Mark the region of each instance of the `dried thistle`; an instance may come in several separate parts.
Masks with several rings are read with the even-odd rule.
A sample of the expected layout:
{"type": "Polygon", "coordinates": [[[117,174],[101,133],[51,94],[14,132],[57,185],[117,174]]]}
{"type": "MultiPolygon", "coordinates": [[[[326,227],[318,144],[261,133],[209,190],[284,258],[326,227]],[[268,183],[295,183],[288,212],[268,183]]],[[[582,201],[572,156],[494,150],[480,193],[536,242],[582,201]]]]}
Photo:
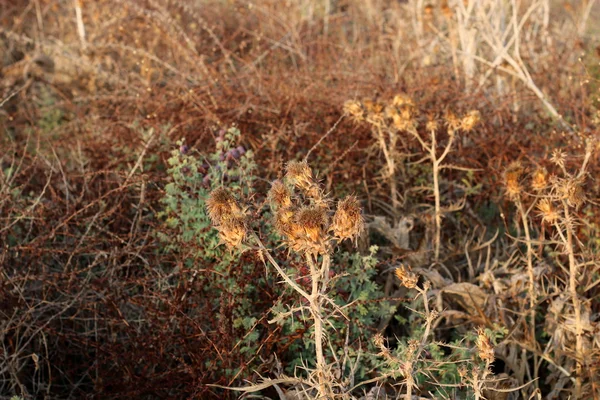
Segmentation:
{"type": "Polygon", "coordinates": [[[564,180],[560,180],[558,186],[558,191],[563,199],[567,201],[568,206],[578,209],[583,205],[587,198],[584,190],[582,185],[584,181],[581,179],[568,179],[564,180]]]}
{"type": "Polygon", "coordinates": [[[279,208],[275,214],[274,223],[275,228],[280,235],[285,236],[289,236],[292,231],[292,224],[294,223],[294,219],[295,211],[291,208],[279,208]]]}
{"type": "Polygon", "coordinates": [[[437,120],[434,115],[429,115],[428,118],[426,125],[426,129],[429,131],[437,131],[439,127],[439,125],[437,120]]]}
{"type": "Polygon", "coordinates": [[[333,223],[331,229],[336,237],[340,240],[349,239],[356,240],[360,235],[364,229],[364,221],[361,214],[361,208],[358,199],[354,196],[349,196],[339,202],[338,206],[333,218],[333,223]]]}
{"type": "Polygon", "coordinates": [[[372,101],[373,100],[368,100],[363,100],[363,105],[366,110],[369,114],[373,114],[378,115],[383,113],[384,109],[384,105],[380,103],[372,101]]]}
{"type": "Polygon", "coordinates": [[[311,169],[306,161],[292,161],[287,164],[286,171],[286,177],[290,183],[300,188],[305,190],[309,188],[314,183],[314,179],[313,174],[311,169]]]}
{"type": "Polygon", "coordinates": [[[378,333],[374,335],[373,340],[373,344],[380,349],[385,348],[385,340],[383,336],[379,333],[378,333]]]}
{"type": "Polygon", "coordinates": [[[531,185],[534,190],[538,191],[542,190],[547,187],[548,181],[548,173],[546,169],[542,167],[543,168],[540,168],[536,169],[532,176],[532,180],[531,185]]]}
{"type": "Polygon", "coordinates": [[[402,264],[400,267],[396,268],[395,273],[396,276],[400,281],[402,285],[409,289],[415,288],[417,284],[418,280],[418,276],[412,272],[410,266],[406,267],[402,264]]]}
{"type": "Polygon", "coordinates": [[[247,230],[246,221],[246,216],[234,197],[227,189],[222,187],[212,191],[206,202],[209,215],[215,227],[219,232],[221,242],[226,244],[229,248],[237,247],[242,243],[245,238],[247,230]]]}
{"type": "Polygon", "coordinates": [[[415,104],[412,99],[406,94],[402,93],[395,96],[394,97],[392,101],[392,105],[395,107],[400,108],[406,106],[413,108],[415,107],[415,104]]]}
{"type": "Polygon", "coordinates": [[[365,110],[361,103],[355,100],[349,100],[344,103],[344,113],[351,116],[355,122],[362,122],[365,118],[365,110]]]}
{"type": "Polygon", "coordinates": [[[297,223],[303,230],[308,240],[313,244],[318,245],[322,243],[324,239],[325,226],[327,222],[327,216],[324,209],[317,207],[307,207],[300,210],[297,215],[297,223]]]}
{"type": "Polygon", "coordinates": [[[290,191],[287,187],[283,182],[279,180],[275,180],[272,184],[271,188],[268,195],[271,203],[275,205],[279,208],[289,208],[292,204],[292,200],[290,191]]]}
{"type": "Polygon", "coordinates": [[[237,247],[241,245],[246,236],[247,230],[245,219],[243,216],[235,216],[226,219],[217,227],[221,241],[231,248],[237,247]]]}
{"type": "Polygon", "coordinates": [[[510,164],[505,171],[504,176],[504,180],[505,188],[509,198],[513,199],[517,199],[522,191],[521,180],[524,170],[520,162],[516,161],[510,164]]]}
{"type": "Polygon", "coordinates": [[[237,214],[241,214],[242,211],[236,200],[233,196],[227,189],[220,187],[211,192],[209,197],[206,202],[208,212],[213,224],[217,225],[221,224],[223,220],[227,219],[237,214]]]}
{"type": "Polygon", "coordinates": [[[415,120],[414,111],[412,107],[403,106],[403,107],[399,109],[397,113],[392,117],[394,126],[397,130],[402,131],[409,131],[415,129],[415,120]]]}
{"type": "Polygon", "coordinates": [[[450,132],[451,133],[461,128],[462,124],[462,120],[457,117],[454,113],[450,111],[446,111],[444,118],[446,124],[450,132]]]}
{"type": "Polygon", "coordinates": [[[543,222],[545,222],[549,224],[553,224],[559,219],[559,215],[554,206],[550,200],[546,198],[539,200],[537,207],[538,210],[543,222]]]}
{"type": "Polygon", "coordinates": [[[488,363],[493,363],[495,358],[494,355],[494,349],[492,344],[490,340],[485,333],[483,328],[478,328],[477,333],[476,346],[477,344],[479,358],[488,363]]]}
{"type": "Polygon", "coordinates": [[[479,111],[475,110],[473,110],[469,112],[464,116],[461,121],[461,126],[462,130],[466,132],[470,132],[477,124],[480,120],[481,116],[479,111]]]}
{"type": "Polygon", "coordinates": [[[559,149],[555,149],[552,154],[550,161],[564,170],[565,167],[566,153],[559,149]]]}

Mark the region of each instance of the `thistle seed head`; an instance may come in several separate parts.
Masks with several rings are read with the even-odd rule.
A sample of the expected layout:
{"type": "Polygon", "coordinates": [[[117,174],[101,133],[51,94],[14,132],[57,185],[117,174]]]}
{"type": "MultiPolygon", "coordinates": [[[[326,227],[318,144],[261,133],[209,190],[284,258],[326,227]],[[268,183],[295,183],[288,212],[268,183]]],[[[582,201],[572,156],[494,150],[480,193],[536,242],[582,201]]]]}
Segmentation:
{"type": "Polygon", "coordinates": [[[453,132],[461,128],[462,124],[462,120],[457,117],[453,112],[449,111],[448,110],[445,114],[444,119],[447,126],[450,131],[453,132]]]}
{"type": "Polygon", "coordinates": [[[494,349],[492,344],[490,340],[485,333],[483,328],[479,328],[477,331],[477,335],[476,343],[478,351],[479,358],[486,362],[491,364],[495,360],[494,353],[494,349]]]}
{"type": "Polygon", "coordinates": [[[365,118],[365,110],[363,106],[359,101],[353,100],[349,100],[345,102],[343,109],[344,109],[344,113],[352,117],[355,122],[362,122],[365,118]]]}
{"type": "Polygon", "coordinates": [[[400,267],[396,268],[395,273],[396,276],[400,281],[403,286],[409,289],[415,288],[418,282],[418,276],[412,272],[410,266],[406,267],[402,264],[400,267]]]}
{"type": "Polygon", "coordinates": [[[368,100],[363,100],[363,105],[367,112],[367,113],[371,114],[378,115],[382,114],[384,110],[384,106],[380,103],[370,100],[366,99],[368,100]]]}
{"type": "Polygon", "coordinates": [[[226,219],[218,226],[219,234],[221,241],[226,244],[229,248],[233,248],[237,247],[241,245],[246,236],[247,230],[245,219],[243,216],[235,216],[226,219]]]}
{"type": "Polygon", "coordinates": [[[522,191],[521,182],[522,175],[524,170],[520,162],[516,161],[510,164],[505,171],[504,176],[504,181],[506,192],[511,199],[517,199],[522,191]]]}
{"type": "Polygon", "coordinates": [[[585,192],[582,185],[584,180],[580,179],[568,179],[561,182],[559,186],[559,190],[563,198],[567,200],[567,205],[576,209],[579,209],[587,199],[585,192]]]}
{"type": "Polygon", "coordinates": [[[558,149],[555,149],[552,154],[550,161],[552,162],[556,165],[563,169],[565,168],[566,153],[558,149]]]}
{"type": "Polygon", "coordinates": [[[472,110],[463,117],[461,121],[461,127],[463,131],[468,132],[472,131],[473,128],[477,125],[481,118],[480,112],[476,110],[472,110]]]}
{"type": "Polygon", "coordinates": [[[349,196],[339,202],[338,206],[333,218],[333,223],[331,229],[336,237],[340,240],[349,239],[356,241],[364,229],[364,221],[361,212],[361,208],[358,199],[354,196],[349,196]]]}
{"type": "Polygon", "coordinates": [[[324,227],[327,222],[327,217],[325,212],[322,208],[312,207],[307,207],[300,210],[297,215],[297,223],[303,230],[308,240],[315,244],[319,244],[324,238],[324,227]]]}
{"type": "Polygon", "coordinates": [[[559,215],[554,206],[550,200],[546,198],[539,200],[537,207],[539,212],[538,214],[542,219],[543,222],[550,224],[554,224],[559,219],[559,215]]]}
{"type": "Polygon", "coordinates": [[[306,161],[292,161],[287,164],[286,172],[286,176],[290,183],[304,190],[308,190],[310,186],[314,184],[314,180],[312,171],[308,165],[306,161]]]}
{"type": "Polygon", "coordinates": [[[539,191],[545,189],[548,183],[548,173],[546,169],[542,167],[543,168],[540,168],[536,169],[532,176],[532,180],[531,185],[534,190],[539,191]]]}
{"type": "Polygon", "coordinates": [[[220,187],[211,192],[206,202],[209,215],[214,225],[220,225],[224,219],[225,220],[237,214],[242,214],[242,210],[233,196],[227,189],[220,187]]]}
{"type": "Polygon", "coordinates": [[[415,107],[415,103],[413,101],[407,94],[402,93],[397,95],[393,97],[392,105],[398,108],[405,106],[407,106],[413,108],[415,107]]]}
{"type": "Polygon", "coordinates": [[[280,180],[275,180],[272,184],[271,188],[268,195],[271,203],[277,206],[277,208],[289,208],[292,204],[292,200],[290,191],[284,183],[280,180]]]}

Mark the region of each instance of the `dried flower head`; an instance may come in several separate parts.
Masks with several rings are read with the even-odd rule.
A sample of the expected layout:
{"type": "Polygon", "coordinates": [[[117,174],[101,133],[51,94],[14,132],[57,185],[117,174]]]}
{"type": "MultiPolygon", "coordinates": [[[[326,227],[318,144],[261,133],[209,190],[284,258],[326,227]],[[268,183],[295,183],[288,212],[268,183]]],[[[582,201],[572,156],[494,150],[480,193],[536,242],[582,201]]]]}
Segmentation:
{"type": "Polygon", "coordinates": [[[546,169],[542,167],[535,170],[532,176],[532,182],[531,184],[533,189],[537,191],[543,190],[547,186],[548,180],[548,173],[546,169]]]}
{"type": "Polygon", "coordinates": [[[466,132],[470,132],[477,124],[480,120],[481,116],[479,111],[475,110],[473,110],[469,112],[464,116],[461,121],[461,126],[462,130],[466,132]]]}
{"type": "Polygon", "coordinates": [[[303,189],[308,189],[314,182],[313,174],[311,169],[306,161],[292,161],[287,164],[286,172],[286,176],[290,183],[294,185],[303,189]]]}
{"type": "Polygon", "coordinates": [[[235,216],[223,220],[222,224],[218,226],[219,234],[221,241],[231,248],[237,247],[241,245],[246,236],[247,228],[244,216],[235,216]]]}
{"type": "Polygon", "coordinates": [[[359,122],[365,120],[365,110],[361,103],[355,100],[349,100],[344,103],[344,113],[351,116],[355,122],[359,122]]]}
{"type": "Polygon", "coordinates": [[[558,192],[564,200],[566,200],[568,206],[578,209],[582,206],[585,201],[586,201],[587,197],[583,188],[583,179],[573,178],[575,179],[562,179],[557,182],[556,186],[558,192]]]}
{"type": "Polygon", "coordinates": [[[556,165],[563,169],[565,168],[566,153],[565,153],[559,149],[555,149],[552,154],[550,161],[554,163],[556,165]]]}
{"type": "Polygon", "coordinates": [[[539,200],[537,207],[539,212],[539,216],[541,216],[543,222],[550,224],[554,224],[558,219],[559,215],[554,206],[550,200],[546,198],[539,200]]]}
{"type": "Polygon", "coordinates": [[[426,129],[429,131],[437,131],[439,127],[438,121],[437,120],[434,115],[429,115],[427,121],[426,125],[426,129]]]}
{"type": "Polygon", "coordinates": [[[348,239],[356,240],[360,235],[364,229],[364,221],[361,214],[361,208],[358,199],[354,196],[349,196],[339,202],[338,206],[333,218],[333,223],[331,229],[336,237],[341,240],[348,239]]]}
{"type": "Polygon", "coordinates": [[[274,180],[272,184],[271,188],[269,192],[269,199],[271,203],[275,205],[279,208],[289,208],[292,204],[292,200],[290,191],[284,183],[280,180],[274,180]]]}
{"type": "Polygon", "coordinates": [[[445,114],[444,117],[445,122],[449,130],[449,133],[452,133],[462,127],[462,120],[457,117],[453,112],[448,110],[445,114]]]}
{"type": "Polygon", "coordinates": [[[402,285],[409,289],[415,288],[417,284],[418,280],[418,276],[412,272],[410,266],[405,267],[404,265],[399,266],[401,267],[396,268],[395,273],[396,276],[400,281],[402,285]]]}
{"type": "Polygon", "coordinates": [[[223,220],[227,219],[237,214],[241,214],[242,211],[236,200],[233,196],[227,189],[220,187],[211,192],[206,202],[208,212],[213,224],[217,225],[221,224],[223,220]]]}
{"type": "Polygon", "coordinates": [[[520,194],[522,190],[521,184],[521,180],[524,170],[520,162],[516,161],[510,164],[505,171],[504,176],[504,182],[506,191],[508,195],[511,199],[516,199],[520,194]]]}
{"type": "Polygon", "coordinates": [[[415,127],[415,120],[414,109],[411,107],[404,106],[396,111],[398,111],[392,118],[394,127],[400,131],[412,131],[415,127]]]}
{"type": "Polygon", "coordinates": [[[324,209],[317,207],[307,207],[300,210],[297,215],[297,223],[303,230],[308,240],[314,244],[318,244],[323,241],[324,238],[325,226],[327,222],[327,216],[324,209]]]}
{"type": "Polygon", "coordinates": [[[486,334],[483,328],[479,328],[477,331],[477,336],[476,343],[478,351],[478,354],[481,359],[487,363],[493,363],[495,358],[494,355],[494,349],[492,344],[490,340],[486,334]]]}
{"type": "Polygon", "coordinates": [[[293,230],[293,227],[295,211],[291,208],[279,208],[275,214],[274,223],[275,228],[280,235],[285,236],[289,236],[293,230]]]}
{"type": "Polygon", "coordinates": [[[380,349],[385,348],[385,341],[384,337],[380,333],[376,333],[373,338],[373,344],[380,349]]]}
{"type": "Polygon", "coordinates": [[[384,105],[380,103],[367,99],[363,101],[363,105],[367,112],[371,114],[379,114],[383,113],[384,109],[384,105]]]}
{"type": "Polygon", "coordinates": [[[398,108],[400,108],[406,106],[413,108],[415,107],[415,103],[413,101],[407,94],[402,93],[395,96],[394,97],[392,101],[392,105],[398,108]]]}

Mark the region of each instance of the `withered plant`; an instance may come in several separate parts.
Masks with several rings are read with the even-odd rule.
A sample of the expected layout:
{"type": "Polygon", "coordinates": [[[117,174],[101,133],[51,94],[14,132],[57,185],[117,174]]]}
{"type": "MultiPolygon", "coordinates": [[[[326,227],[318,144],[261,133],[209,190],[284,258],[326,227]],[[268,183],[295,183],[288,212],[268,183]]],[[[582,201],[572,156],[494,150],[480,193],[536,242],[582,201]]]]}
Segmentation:
{"type": "MultiPolygon", "coordinates": [[[[298,162],[288,162],[284,179],[274,181],[269,192],[269,198],[274,217],[272,222],[275,229],[280,234],[289,250],[303,257],[309,268],[311,287],[310,292],[303,289],[280,265],[251,226],[246,215],[244,207],[224,188],[214,190],[207,201],[207,208],[215,227],[219,232],[222,242],[232,249],[255,250],[262,259],[266,259],[284,281],[290,287],[305,300],[307,305],[301,305],[293,309],[290,313],[306,311],[310,313],[314,326],[315,356],[316,368],[310,372],[306,378],[284,378],[276,380],[265,380],[262,384],[238,389],[246,392],[259,391],[271,385],[288,383],[306,390],[313,388],[320,398],[331,398],[342,389],[333,375],[331,365],[326,358],[323,346],[327,343],[327,320],[332,317],[331,312],[343,314],[342,309],[334,304],[328,295],[332,254],[338,244],[347,239],[355,242],[363,231],[364,224],[359,201],[355,196],[349,196],[339,201],[334,210],[332,200],[323,191],[306,161],[298,162]]],[[[275,322],[284,316],[278,315],[269,322],[275,322]]]]}
{"type": "Polygon", "coordinates": [[[472,111],[460,118],[449,112],[440,120],[431,115],[427,117],[424,127],[425,133],[419,131],[420,114],[413,100],[407,95],[397,95],[387,104],[375,103],[369,100],[361,102],[353,100],[344,103],[344,110],[346,114],[352,117],[355,122],[366,122],[371,126],[371,130],[384,156],[387,168],[384,177],[389,181],[393,210],[397,213],[400,207],[397,171],[409,157],[405,144],[403,149],[399,148],[399,139],[404,134],[416,139],[425,154],[421,159],[410,163],[416,164],[429,161],[432,169],[432,191],[434,195],[434,215],[435,226],[433,239],[434,255],[435,262],[439,261],[441,244],[442,219],[444,214],[458,210],[462,208],[461,204],[455,204],[448,207],[442,207],[442,197],[440,189],[440,172],[445,169],[456,169],[469,170],[467,168],[449,164],[444,162],[456,141],[459,132],[470,133],[481,119],[478,111],[472,111]],[[441,136],[443,127],[447,134],[444,144],[441,136]]]}
{"type": "Polygon", "coordinates": [[[598,324],[591,315],[591,297],[594,289],[600,282],[593,272],[598,270],[598,258],[588,251],[585,237],[580,228],[587,223],[582,217],[582,210],[591,204],[585,189],[590,161],[597,150],[597,142],[588,139],[580,166],[573,170],[567,161],[572,158],[565,151],[558,149],[554,150],[549,160],[551,172],[546,168],[538,166],[531,173],[519,162],[512,162],[504,172],[505,194],[514,202],[520,224],[516,242],[525,246],[523,257],[526,266],[529,303],[527,314],[529,330],[525,334],[527,342],[523,347],[533,353],[534,367],[530,375],[533,379],[547,375],[540,372],[542,362],[548,362],[555,378],[562,381],[561,385],[572,384],[572,392],[576,399],[599,395],[594,376],[598,370],[596,366],[600,350],[600,346],[593,334],[598,324]],[[540,306],[544,300],[549,302],[543,329],[551,337],[545,344],[541,343],[536,332],[540,306]],[[554,280],[550,278],[549,261],[556,268],[554,280]],[[562,368],[563,364],[573,366],[572,370],[562,368]]]}

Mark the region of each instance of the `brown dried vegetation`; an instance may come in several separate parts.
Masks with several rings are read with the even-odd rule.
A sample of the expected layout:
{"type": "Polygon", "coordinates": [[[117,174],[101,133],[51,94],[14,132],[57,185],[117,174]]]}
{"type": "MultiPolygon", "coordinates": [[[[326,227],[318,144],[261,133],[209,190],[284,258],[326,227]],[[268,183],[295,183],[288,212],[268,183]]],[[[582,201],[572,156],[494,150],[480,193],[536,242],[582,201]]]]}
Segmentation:
{"type": "MultiPolygon", "coordinates": [[[[235,122],[243,133],[244,146],[256,152],[261,177],[272,183],[267,201],[273,203],[274,225],[291,249],[319,256],[347,238],[363,250],[370,244],[380,245],[380,282],[391,300],[420,296],[433,304],[427,314],[428,340],[446,342],[480,328],[506,327],[508,333],[494,346],[480,331],[472,350],[487,364],[486,370],[457,372],[480,395],[512,393],[513,398],[600,398],[600,284],[598,121],[598,2],[441,1],[423,4],[417,1],[236,1],[104,0],[93,1],[21,0],[0,3],[0,398],[188,398],[209,399],[236,396],[208,384],[229,386],[274,375],[281,364],[275,355],[294,341],[265,318],[256,319],[260,354],[241,354],[231,310],[235,295],[223,290],[218,311],[206,299],[203,287],[215,272],[213,259],[184,263],[192,248],[164,254],[155,233],[171,233],[157,218],[166,181],[165,164],[170,149],[178,138],[204,153],[215,146],[215,130],[235,122]],[[290,162],[282,179],[280,165],[309,153],[321,183],[306,162],[290,162]],[[451,143],[438,175],[422,159],[437,159],[451,143]],[[334,205],[328,195],[354,193],[334,205]],[[246,367],[255,359],[265,360],[257,371],[246,367]],[[513,16],[498,24],[486,20],[500,15],[513,16]],[[227,379],[220,368],[236,371],[234,379],[227,379]]],[[[228,247],[241,247],[248,239],[252,214],[224,188],[207,200],[211,217],[228,247]]],[[[425,345],[411,342],[415,359],[405,360],[398,379],[385,383],[390,396],[419,391],[413,376],[425,345]]],[[[373,339],[384,358],[395,361],[389,341],[406,336],[406,329],[395,321],[381,321],[382,331],[373,339]]],[[[236,262],[256,265],[255,271],[231,276],[241,288],[266,273],[257,253],[247,252],[236,262]]],[[[270,287],[253,298],[254,306],[266,314],[277,295],[270,287]]]]}

